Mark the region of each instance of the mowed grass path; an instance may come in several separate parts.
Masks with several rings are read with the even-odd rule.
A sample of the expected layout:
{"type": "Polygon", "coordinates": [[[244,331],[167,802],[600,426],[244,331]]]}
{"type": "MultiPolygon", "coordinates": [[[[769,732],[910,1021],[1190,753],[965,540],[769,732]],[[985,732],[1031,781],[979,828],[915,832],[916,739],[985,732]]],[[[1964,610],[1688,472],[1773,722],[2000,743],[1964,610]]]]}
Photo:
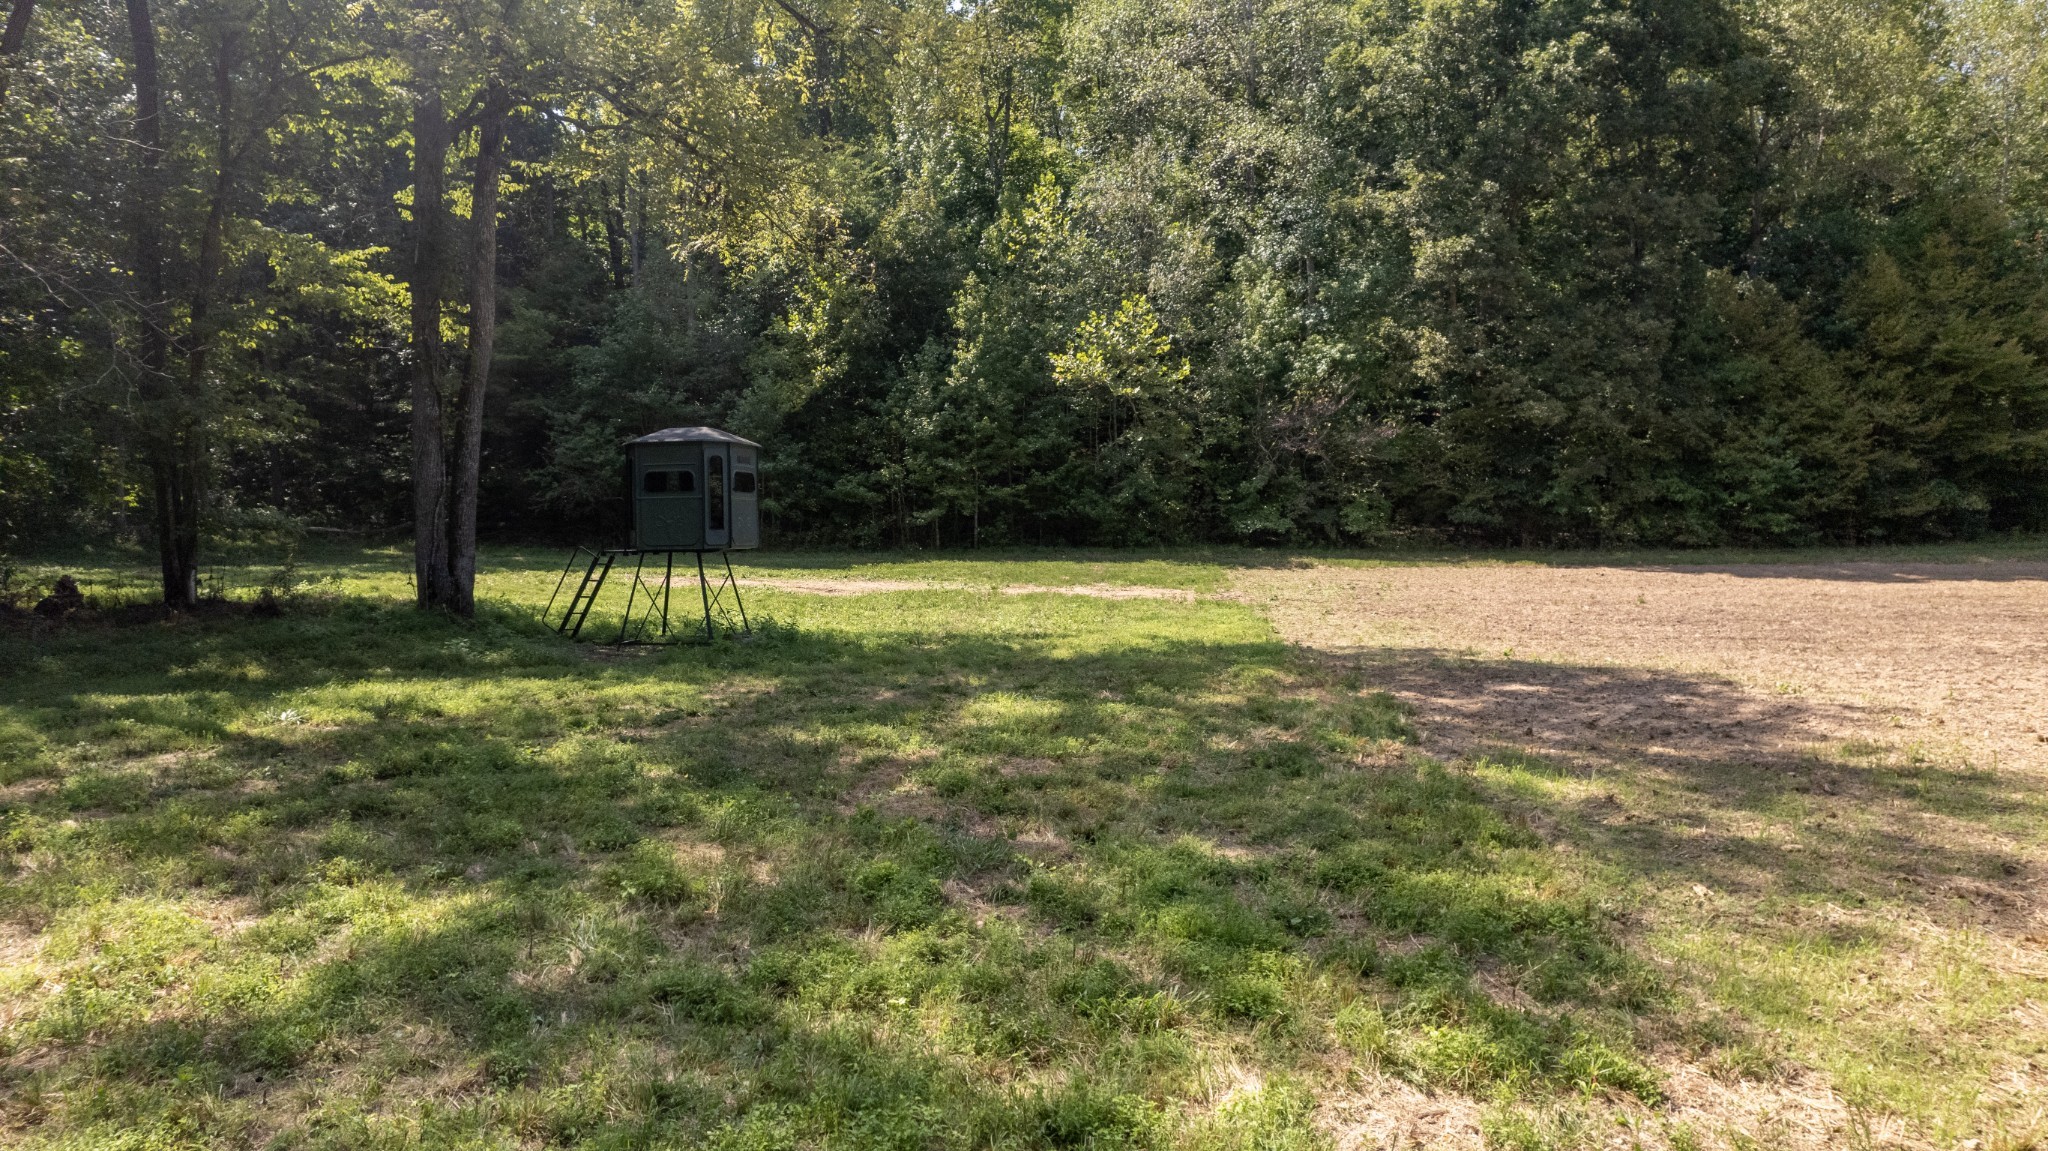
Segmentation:
{"type": "MultiPolygon", "coordinates": [[[[839,597],[750,592],[761,634],[745,645],[620,651],[565,644],[530,616],[553,584],[553,556],[499,553],[473,624],[416,614],[393,553],[324,556],[282,615],[16,631],[0,642],[0,1139],[25,1147],[1310,1147],[1329,1142],[1341,1101],[1394,1086],[1479,1102],[1487,1140],[1501,1146],[1602,1145],[1618,1130],[1657,1146],[1707,1146],[1736,1136],[1670,1118],[1661,1066],[1672,1053],[1735,1078],[1773,1073],[1771,1037],[1680,985],[1639,946],[1645,888],[1611,858],[1552,847],[1534,829],[1541,765],[1440,765],[1413,749],[1402,710],[1356,672],[1286,647],[1247,605],[934,590],[839,597]]],[[[1141,583],[1213,592],[1230,573],[1198,558],[1152,560],[1142,572],[1090,558],[1023,564],[890,564],[889,576],[971,584],[1141,583]]],[[[136,575],[106,572],[87,591],[120,597],[136,575]]],[[[798,560],[755,565],[762,575],[817,571],[798,560]]]]}

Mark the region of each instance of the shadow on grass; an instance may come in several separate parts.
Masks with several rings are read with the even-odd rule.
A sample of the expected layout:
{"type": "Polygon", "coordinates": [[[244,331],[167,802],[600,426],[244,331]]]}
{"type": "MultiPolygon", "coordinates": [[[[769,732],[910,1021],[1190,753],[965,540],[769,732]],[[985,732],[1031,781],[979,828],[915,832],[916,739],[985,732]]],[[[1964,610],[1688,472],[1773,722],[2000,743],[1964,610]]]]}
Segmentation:
{"type": "Polygon", "coordinates": [[[1942,919],[2019,935],[2036,929],[2035,875],[2011,850],[2010,835],[2048,816],[2048,795],[2028,777],[1946,764],[1917,753],[1841,737],[1839,733],[1882,729],[1882,718],[1849,705],[1758,693],[1722,679],[1649,669],[1577,666],[1526,660],[1461,658],[1442,652],[1404,650],[1344,661],[1428,715],[1422,745],[1436,756],[1487,765],[1495,775],[1518,776],[1505,800],[1568,822],[1603,854],[1642,876],[1754,895],[1843,896],[1923,907],[1942,919]],[[1640,782],[1652,785],[1633,807],[1616,793],[1640,782]],[[1556,778],[1573,782],[1562,789],[1543,784],[1556,778]]]}
{"type": "MultiPolygon", "coordinates": [[[[277,1137],[302,1145],[453,1144],[480,1138],[611,1145],[1070,1146],[1175,1142],[1277,1146],[1306,1135],[1313,1093],[1343,1084],[1332,1067],[1375,1066],[1430,1088],[1493,1093],[1593,1092],[1655,1105],[1661,1088],[1640,1053],[1644,1030],[1675,1027],[1670,989],[1623,945],[1629,926],[1603,890],[1548,849],[1529,797],[1414,756],[1403,710],[1375,688],[1412,683],[1426,656],[1360,671],[1324,665],[1223,623],[1241,609],[1085,606],[1106,620],[1154,621],[1104,644],[1016,603],[974,608],[948,626],[776,633],[755,644],[629,654],[570,648],[510,611],[469,626],[352,600],[273,622],[187,620],[134,631],[88,630],[0,652],[7,923],[40,943],[0,1063],[7,1122],[57,1139],[154,1130],[169,1144],[277,1137]]],[[[1726,883],[1725,862],[1788,876],[1781,860],[1726,843],[1685,851],[1644,827],[1597,833],[1608,857],[1645,873],[1726,883]]],[[[1964,875],[1984,861],[1901,830],[1852,882],[1875,882],[1902,859],[1964,875]]],[[[1701,721],[1770,726],[1706,682],[1665,677],[1701,721]]],[[[1702,758],[1690,783],[1734,805],[1776,802],[1754,784],[1730,785],[1702,758]]],[[[1901,802],[1999,803],[1966,777],[1901,802]]]]}

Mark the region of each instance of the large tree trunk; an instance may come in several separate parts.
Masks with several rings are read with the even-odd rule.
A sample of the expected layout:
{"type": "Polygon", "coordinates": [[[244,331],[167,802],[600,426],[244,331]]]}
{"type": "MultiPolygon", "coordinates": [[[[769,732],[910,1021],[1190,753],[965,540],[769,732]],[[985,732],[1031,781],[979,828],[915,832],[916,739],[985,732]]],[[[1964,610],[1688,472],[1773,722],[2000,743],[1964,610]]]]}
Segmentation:
{"type": "Polygon", "coordinates": [[[9,78],[15,61],[25,45],[35,5],[35,0],[13,0],[4,29],[0,34],[0,108],[5,106],[9,78]]]}
{"type": "Polygon", "coordinates": [[[497,218],[504,135],[512,103],[509,91],[494,79],[485,90],[478,121],[478,151],[473,171],[468,279],[470,320],[467,364],[456,394],[445,403],[440,384],[440,319],[445,283],[446,218],[441,208],[451,130],[438,94],[429,91],[415,105],[415,189],[416,242],[413,272],[413,412],[415,560],[418,605],[468,616],[474,611],[477,508],[484,409],[495,339],[497,218]]]}
{"type": "Polygon", "coordinates": [[[188,300],[188,330],[184,348],[186,360],[177,441],[171,446],[178,473],[184,477],[185,498],[190,510],[178,528],[193,571],[193,593],[196,600],[196,560],[199,537],[199,511],[204,495],[206,472],[206,375],[210,352],[219,330],[212,310],[224,262],[225,233],[235,188],[237,158],[233,145],[235,111],[233,73],[239,41],[233,34],[222,37],[215,62],[216,130],[216,172],[207,215],[200,236],[195,274],[188,300]]]}
{"type": "Polygon", "coordinates": [[[410,271],[412,364],[411,419],[416,601],[421,608],[448,606],[454,599],[448,556],[448,496],[440,373],[442,354],[440,327],[446,275],[446,216],[444,204],[449,127],[439,90],[430,82],[415,100],[412,215],[414,220],[414,246],[410,271]]]}
{"type": "Polygon", "coordinates": [[[148,0],[126,0],[135,77],[137,170],[132,204],[135,257],[135,306],[139,321],[139,390],[144,406],[141,431],[144,451],[151,473],[163,593],[166,606],[181,608],[196,606],[203,442],[199,438],[195,406],[170,377],[171,348],[166,317],[163,222],[165,207],[162,183],[162,105],[155,30],[148,0]]]}
{"type": "Polygon", "coordinates": [[[462,616],[472,615],[474,607],[477,509],[484,410],[494,348],[496,312],[497,222],[503,143],[511,106],[510,93],[495,79],[486,88],[478,126],[478,149],[473,171],[469,289],[470,326],[467,366],[456,403],[457,429],[451,471],[453,497],[449,520],[449,556],[455,597],[448,606],[462,616]]]}

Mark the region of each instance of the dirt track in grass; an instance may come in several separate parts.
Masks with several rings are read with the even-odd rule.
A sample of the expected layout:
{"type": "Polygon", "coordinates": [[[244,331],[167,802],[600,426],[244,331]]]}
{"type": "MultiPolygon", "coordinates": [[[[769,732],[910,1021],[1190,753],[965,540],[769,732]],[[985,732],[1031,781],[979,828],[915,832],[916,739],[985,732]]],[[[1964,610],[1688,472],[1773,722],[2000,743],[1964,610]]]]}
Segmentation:
{"type": "Polygon", "coordinates": [[[1993,563],[1570,567],[1499,564],[1315,568],[1251,572],[1239,579],[1238,593],[1266,611],[1286,638],[1316,649],[1376,656],[1396,692],[1417,706],[1429,737],[1452,751],[1492,742],[1561,757],[1631,750],[1652,755],[1764,761],[1795,756],[1817,744],[1869,743],[1983,767],[2048,767],[2048,562],[1993,563]]]}

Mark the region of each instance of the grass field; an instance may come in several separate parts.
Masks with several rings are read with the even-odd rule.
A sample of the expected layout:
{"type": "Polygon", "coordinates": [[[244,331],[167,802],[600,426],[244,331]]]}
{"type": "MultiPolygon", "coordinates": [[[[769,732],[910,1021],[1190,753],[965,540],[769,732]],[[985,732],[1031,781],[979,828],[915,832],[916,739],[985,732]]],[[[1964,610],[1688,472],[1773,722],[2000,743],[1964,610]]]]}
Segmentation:
{"type": "MultiPolygon", "coordinates": [[[[1243,553],[1025,555],[987,560],[801,555],[750,557],[749,578],[929,583],[844,596],[752,586],[753,641],[668,649],[568,645],[535,620],[561,558],[545,551],[492,553],[474,623],[416,614],[397,552],[331,550],[222,568],[230,595],[285,591],[282,615],[12,627],[0,640],[0,1136],[22,1147],[1212,1147],[1266,1150],[1418,1142],[1502,1147],[2047,1146],[2048,973],[2032,937],[1946,912],[1912,874],[2006,886],[2036,874],[2047,807],[2036,779],[1869,744],[1808,751],[1798,780],[1757,761],[1687,774],[1623,764],[1595,775],[1523,750],[1436,749],[1376,663],[1289,643],[1241,588],[1260,574],[1324,561],[1243,553]],[[1166,588],[1182,599],[995,592],[1018,587],[1166,588]],[[1907,835],[1910,820],[1936,821],[1954,834],[1907,835]],[[1805,839],[1798,860],[1759,846],[1805,839]]],[[[103,605],[147,597],[150,577],[130,556],[66,561],[103,605]]]]}

